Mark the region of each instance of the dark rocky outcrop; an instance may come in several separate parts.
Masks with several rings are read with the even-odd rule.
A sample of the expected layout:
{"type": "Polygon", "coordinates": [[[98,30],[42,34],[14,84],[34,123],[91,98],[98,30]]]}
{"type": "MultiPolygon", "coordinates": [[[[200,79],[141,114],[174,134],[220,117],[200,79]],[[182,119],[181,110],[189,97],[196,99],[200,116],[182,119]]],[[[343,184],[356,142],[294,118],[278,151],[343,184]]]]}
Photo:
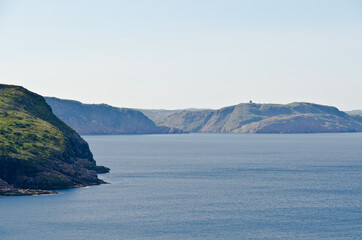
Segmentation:
{"type": "Polygon", "coordinates": [[[21,189],[15,188],[6,182],[1,179],[0,180],[0,196],[14,196],[33,195],[54,194],[56,194],[58,193],[50,190],[32,189],[21,189]]]}
{"type": "Polygon", "coordinates": [[[97,177],[97,173],[104,173],[109,171],[107,167],[97,166],[92,154],[86,141],[81,138],[77,133],[54,115],[50,107],[46,103],[43,97],[18,86],[0,85],[0,195],[27,195],[32,194],[53,193],[49,190],[84,186],[105,183],[97,177]]]}

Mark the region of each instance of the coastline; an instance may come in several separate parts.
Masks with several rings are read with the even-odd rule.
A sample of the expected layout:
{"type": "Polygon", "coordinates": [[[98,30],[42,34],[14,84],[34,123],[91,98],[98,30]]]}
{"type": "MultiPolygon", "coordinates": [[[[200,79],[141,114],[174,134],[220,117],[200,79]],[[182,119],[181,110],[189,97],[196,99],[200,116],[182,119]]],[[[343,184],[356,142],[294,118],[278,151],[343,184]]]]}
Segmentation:
{"type": "Polygon", "coordinates": [[[59,193],[55,190],[60,190],[76,188],[81,188],[90,186],[94,186],[104,184],[108,184],[108,183],[101,180],[101,182],[97,183],[82,184],[78,184],[68,188],[56,189],[51,190],[39,189],[26,189],[16,188],[10,185],[6,182],[0,179],[0,197],[13,196],[25,196],[42,195],[46,195],[57,194],[59,193]]]}

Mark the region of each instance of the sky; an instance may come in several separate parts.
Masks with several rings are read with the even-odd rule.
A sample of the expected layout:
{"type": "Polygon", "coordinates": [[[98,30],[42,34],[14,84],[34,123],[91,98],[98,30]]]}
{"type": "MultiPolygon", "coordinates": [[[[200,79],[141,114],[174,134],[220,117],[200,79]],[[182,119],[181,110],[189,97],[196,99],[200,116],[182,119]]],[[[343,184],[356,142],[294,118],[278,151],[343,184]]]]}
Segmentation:
{"type": "Polygon", "coordinates": [[[117,107],[167,109],[194,108],[218,108],[250,101],[261,103],[287,103],[301,101],[335,106],[342,110],[362,109],[362,0],[356,0],[234,0],[185,0],[179,1],[161,0],[116,0],[34,0],[30,1],[0,0],[0,83],[20,85],[42,95],[76,100],[88,103],[106,103],[117,107]]]}

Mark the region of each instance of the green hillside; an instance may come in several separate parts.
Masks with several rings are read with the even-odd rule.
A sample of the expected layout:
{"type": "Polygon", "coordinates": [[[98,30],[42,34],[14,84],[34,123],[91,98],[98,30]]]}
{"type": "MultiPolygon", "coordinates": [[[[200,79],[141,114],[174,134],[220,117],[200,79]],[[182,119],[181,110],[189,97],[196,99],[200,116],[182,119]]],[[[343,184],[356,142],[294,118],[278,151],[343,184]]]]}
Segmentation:
{"type": "MultiPolygon", "coordinates": [[[[78,134],[59,119],[52,113],[51,109],[45,102],[44,98],[21,87],[0,84],[0,180],[15,188],[26,189],[55,189],[86,185],[99,184],[103,182],[96,175],[97,172],[108,172],[107,168],[97,166],[88,145],[78,134]]],[[[2,192],[0,187],[0,196],[2,192]]]]}

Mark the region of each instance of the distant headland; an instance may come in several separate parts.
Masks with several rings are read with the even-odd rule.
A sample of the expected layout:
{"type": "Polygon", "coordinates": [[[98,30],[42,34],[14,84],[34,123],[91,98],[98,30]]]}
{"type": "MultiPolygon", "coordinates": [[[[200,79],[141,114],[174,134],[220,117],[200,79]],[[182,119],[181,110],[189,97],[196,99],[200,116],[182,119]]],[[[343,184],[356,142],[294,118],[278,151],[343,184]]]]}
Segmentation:
{"type": "Polygon", "coordinates": [[[244,103],[215,110],[207,109],[190,109],[168,110],[156,109],[152,110],[148,109],[129,109],[113,107],[103,104],[85,104],[75,101],[47,97],[46,101],[52,108],[54,113],[62,120],[81,134],[154,134],[177,133],[322,133],[345,132],[362,132],[362,116],[358,114],[358,111],[347,113],[343,112],[332,106],[327,106],[304,102],[298,102],[287,104],[259,104],[251,102],[244,103]]]}
{"type": "Polygon", "coordinates": [[[52,190],[100,184],[104,183],[96,174],[109,172],[108,168],[97,165],[86,141],[81,138],[79,134],[159,134],[192,133],[319,133],[362,132],[362,111],[343,112],[334,107],[304,102],[298,102],[287,104],[270,104],[244,103],[215,110],[205,109],[158,110],[117,108],[104,104],[85,104],[71,100],[64,100],[52,97],[45,98],[22,87],[0,84],[0,195],[28,195],[56,193],[52,190]]]}

